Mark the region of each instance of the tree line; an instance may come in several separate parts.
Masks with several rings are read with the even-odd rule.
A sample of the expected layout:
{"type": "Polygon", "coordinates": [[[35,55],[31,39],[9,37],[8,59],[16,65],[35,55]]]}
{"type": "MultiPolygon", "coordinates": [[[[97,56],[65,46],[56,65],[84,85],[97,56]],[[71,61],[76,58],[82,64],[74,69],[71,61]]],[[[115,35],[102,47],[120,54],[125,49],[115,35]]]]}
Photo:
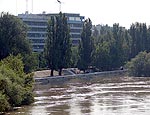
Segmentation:
{"type": "Polygon", "coordinates": [[[94,47],[93,54],[94,52],[93,60],[91,63],[98,68],[103,71],[104,70],[111,70],[119,68],[121,66],[123,66],[129,61],[137,55],[138,55],[139,52],[144,52],[142,51],[150,52],[150,27],[146,27],[148,26],[144,23],[137,23],[139,22],[136,23],[131,25],[129,29],[119,26],[119,24],[114,24],[113,27],[109,27],[108,25],[103,26],[102,25],[100,30],[95,29],[93,33],[94,41],[95,49],[94,47]]]}
{"type": "Polygon", "coordinates": [[[91,67],[96,69],[96,71],[104,71],[117,69],[124,65],[138,54],[139,52],[144,51],[149,52],[150,48],[150,27],[147,27],[146,23],[136,23],[131,25],[129,29],[122,27],[117,23],[111,27],[107,25],[100,25],[100,29],[92,26],[92,22],[90,19],[86,19],[83,23],[83,29],[81,33],[81,40],[78,47],[71,46],[70,33],[69,28],[65,14],[61,13],[56,16],[52,16],[48,22],[47,29],[47,36],[46,43],[44,51],[40,54],[32,52],[31,48],[31,44],[27,38],[27,27],[21,20],[14,16],[6,13],[1,13],[0,24],[0,60],[4,59],[11,54],[14,55],[21,54],[23,58],[24,67],[24,71],[27,73],[37,69],[40,67],[43,68],[48,68],[52,69],[51,74],[52,76],[54,70],[58,70],[60,76],[63,68],[73,67],[77,67],[85,72],[89,68],[91,67]]]}
{"type": "Polygon", "coordinates": [[[0,18],[0,82],[0,112],[3,112],[9,110],[13,107],[22,105],[23,104],[29,104],[34,101],[32,92],[33,86],[33,79],[32,74],[26,74],[36,70],[37,71],[39,64],[42,68],[48,66],[48,68],[52,70],[50,75],[53,76],[53,71],[58,70],[60,76],[62,73],[62,69],[70,67],[77,67],[85,72],[91,67],[95,69],[95,71],[105,71],[117,69],[126,64],[129,69],[130,75],[141,76],[149,76],[149,69],[150,65],[149,59],[150,45],[150,28],[144,23],[136,23],[131,25],[129,29],[120,26],[116,23],[111,27],[107,25],[100,25],[100,29],[96,28],[96,26],[93,30],[92,22],[90,19],[86,19],[83,23],[83,29],[81,33],[81,40],[78,46],[72,46],[71,43],[69,27],[67,23],[66,15],[60,12],[60,14],[56,16],[52,16],[48,22],[47,29],[47,36],[45,48],[41,54],[33,53],[31,49],[31,45],[27,37],[27,26],[18,18],[14,16],[7,13],[1,13],[0,18]]]}
{"type": "Polygon", "coordinates": [[[52,16],[48,22],[47,27],[47,36],[45,48],[44,52],[40,54],[32,52],[31,45],[27,37],[27,31],[28,27],[21,20],[14,16],[6,13],[1,13],[0,24],[0,60],[4,59],[11,54],[14,55],[21,54],[23,58],[24,66],[24,70],[26,73],[30,72],[39,68],[48,68],[52,69],[51,74],[52,76],[54,70],[58,70],[60,76],[63,68],[73,67],[77,67],[85,72],[90,67],[94,68],[98,71],[104,71],[117,69],[124,65],[138,54],[139,52],[143,51],[150,52],[150,27],[147,26],[146,23],[135,23],[131,25],[129,29],[122,27],[117,23],[116,23],[111,27],[107,25],[100,25],[99,24],[100,28],[93,27],[91,19],[86,19],[83,23],[83,29],[81,33],[81,40],[78,46],[71,46],[71,43],[69,27],[67,23],[67,19],[65,14],[61,13],[56,16],[52,16]]]}
{"type": "MultiPolygon", "coordinates": [[[[49,21],[47,30],[48,36],[46,43],[45,52],[47,57],[46,58],[48,62],[49,68],[53,70],[56,70],[69,67],[77,67],[85,72],[90,68],[96,69],[93,71],[107,71],[119,69],[122,65],[123,66],[140,52],[144,51],[149,52],[150,50],[150,27],[147,27],[146,23],[138,23],[138,22],[131,25],[129,29],[124,28],[126,27],[122,27],[117,23],[113,24],[113,26],[111,27],[107,25],[99,25],[100,27],[99,29],[95,27],[93,29],[92,22],[90,19],[86,19],[83,23],[83,29],[81,33],[81,40],[79,44],[80,45],[75,47],[73,46],[71,47],[69,39],[70,39],[68,26],[67,23],[67,19],[65,19],[65,14],[64,16],[61,12],[58,16],[51,17],[51,20],[49,21]],[[63,42],[63,41],[67,41],[68,42],[63,42]],[[69,47],[64,47],[64,46],[68,46],[69,47]]],[[[60,74],[58,75],[61,75],[61,71],[60,74]]],[[[51,75],[53,75],[52,72],[51,75]]]]}
{"type": "Polygon", "coordinates": [[[17,107],[18,106],[31,104],[34,100],[33,91],[33,84],[34,82],[32,73],[30,73],[34,68],[36,64],[36,55],[32,52],[31,47],[26,35],[27,31],[27,26],[18,18],[14,16],[7,13],[1,13],[0,16],[0,114],[10,110],[13,110],[13,107],[17,107]]]}

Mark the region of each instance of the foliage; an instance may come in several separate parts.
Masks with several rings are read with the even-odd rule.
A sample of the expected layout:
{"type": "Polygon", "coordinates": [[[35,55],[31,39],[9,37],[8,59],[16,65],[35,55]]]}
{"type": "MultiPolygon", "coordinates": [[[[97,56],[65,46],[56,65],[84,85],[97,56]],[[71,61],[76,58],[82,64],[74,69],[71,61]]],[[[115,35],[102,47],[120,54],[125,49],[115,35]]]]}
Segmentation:
{"type": "Polygon", "coordinates": [[[92,62],[96,67],[97,68],[102,71],[111,70],[118,68],[123,65],[129,59],[131,43],[131,37],[128,32],[125,28],[119,26],[119,24],[114,24],[113,27],[109,27],[108,25],[104,26],[100,26],[100,30],[96,30],[96,27],[95,30],[97,32],[92,32],[98,34],[94,34],[94,46],[95,44],[94,53],[94,57],[92,62]],[[100,33],[97,33],[98,31],[100,33]]]}
{"type": "Polygon", "coordinates": [[[4,105],[0,111],[0,112],[4,112],[12,108],[12,107],[19,106],[25,104],[29,104],[33,102],[34,100],[32,91],[33,87],[33,74],[25,74],[23,70],[23,62],[21,61],[22,57],[20,55],[16,56],[10,55],[10,56],[6,58],[0,62],[0,101],[1,99],[0,103],[4,103],[4,105]]]}
{"type": "Polygon", "coordinates": [[[150,47],[149,43],[150,43],[149,29],[147,29],[147,27],[145,23],[137,23],[139,22],[136,23],[131,25],[129,32],[132,38],[131,53],[132,51],[130,58],[132,58],[136,56],[139,52],[144,51],[148,51],[148,52],[150,51],[150,47]]]}
{"type": "Polygon", "coordinates": [[[1,91],[0,94],[0,115],[2,111],[3,112],[6,111],[10,109],[10,106],[6,97],[4,94],[3,95],[1,91]]]}
{"type": "Polygon", "coordinates": [[[84,71],[87,69],[88,69],[89,66],[91,66],[91,62],[93,49],[93,42],[91,34],[92,34],[91,27],[92,29],[92,23],[90,19],[86,19],[83,25],[83,29],[81,35],[81,41],[79,47],[79,55],[80,55],[78,63],[78,68],[84,71]]]}
{"type": "Polygon", "coordinates": [[[30,53],[32,54],[26,54],[24,55],[22,60],[23,60],[24,65],[24,69],[25,73],[29,73],[34,71],[38,69],[36,68],[39,68],[39,54],[34,52],[30,53]]]}
{"type": "Polygon", "coordinates": [[[139,77],[140,76],[145,77],[149,77],[150,75],[150,70],[149,72],[150,68],[150,53],[144,52],[140,52],[138,55],[129,62],[126,64],[127,69],[128,67],[129,74],[130,76],[134,76],[139,77]]]}
{"type": "Polygon", "coordinates": [[[52,16],[48,23],[47,32],[48,32],[47,37],[46,45],[45,50],[45,54],[48,64],[48,65],[51,70],[51,76],[53,76],[53,70],[55,70],[59,69],[59,75],[61,75],[62,68],[65,68],[69,66],[70,65],[71,51],[71,46],[70,39],[69,28],[67,23],[67,19],[65,15],[60,12],[61,13],[57,16],[52,16]]]}
{"type": "Polygon", "coordinates": [[[35,58],[33,54],[31,54],[31,45],[29,44],[29,40],[27,38],[27,27],[20,19],[15,16],[11,15],[7,13],[1,13],[0,16],[0,60],[4,59],[5,58],[10,55],[10,54],[15,55],[21,54],[23,56],[23,60],[25,65],[25,72],[30,72],[35,69],[35,61],[34,61],[36,57],[35,58]]]}
{"type": "Polygon", "coordinates": [[[39,69],[45,68],[46,70],[47,68],[47,61],[44,56],[44,52],[40,52],[42,53],[39,53],[39,69]]]}
{"type": "Polygon", "coordinates": [[[7,13],[1,13],[0,18],[0,60],[10,55],[11,54],[16,55],[20,53],[23,54],[27,54],[31,53],[31,48],[29,42],[26,37],[27,28],[25,24],[18,18],[16,16],[10,15],[7,13]]]}
{"type": "Polygon", "coordinates": [[[78,47],[76,46],[72,46],[74,47],[71,47],[72,52],[71,59],[71,67],[77,67],[77,65],[79,58],[79,54],[78,47]]]}
{"type": "Polygon", "coordinates": [[[21,76],[22,76],[22,73],[24,73],[23,68],[24,68],[24,64],[23,64],[21,55],[16,56],[16,57],[12,55],[10,55],[10,56],[6,58],[1,61],[1,65],[9,66],[7,67],[10,68],[17,74],[21,76]]]}

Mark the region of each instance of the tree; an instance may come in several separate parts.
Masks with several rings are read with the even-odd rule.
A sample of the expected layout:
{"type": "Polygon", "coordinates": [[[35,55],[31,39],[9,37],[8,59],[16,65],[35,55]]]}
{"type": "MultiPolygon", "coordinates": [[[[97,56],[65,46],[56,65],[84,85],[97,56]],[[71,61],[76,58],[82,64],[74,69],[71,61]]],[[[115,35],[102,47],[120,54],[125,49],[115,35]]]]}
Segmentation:
{"type": "Polygon", "coordinates": [[[6,57],[11,54],[16,55],[20,53],[23,54],[27,54],[31,53],[31,48],[29,42],[26,37],[27,28],[25,24],[18,18],[12,15],[10,15],[7,13],[1,13],[0,20],[0,60],[6,57]]]}
{"type": "Polygon", "coordinates": [[[56,40],[56,17],[51,17],[51,20],[48,21],[47,32],[47,37],[45,49],[44,51],[46,59],[47,59],[48,65],[51,70],[51,76],[53,76],[53,72],[56,68],[57,70],[57,64],[56,66],[57,62],[56,64],[57,56],[57,51],[56,44],[57,46],[56,42],[57,38],[56,40]]]}
{"type": "Polygon", "coordinates": [[[48,32],[47,37],[46,45],[45,50],[45,54],[48,64],[48,65],[51,70],[51,76],[53,76],[53,71],[59,69],[59,75],[61,75],[62,71],[62,69],[68,67],[70,65],[71,53],[71,46],[70,39],[69,28],[67,23],[67,19],[65,15],[60,12],[61,13],[57,16],[52,16],[48,23],[47,32],[48,32]]]}
{"type": "Polygon", "coordinates": [[[114,24],[113,27],[109,27],[108,25],[104,26],[99,25],[100,27],[98,31],[100,32],[100,35],[94,38],[94,44],[95,48],[94,49],[94,58],[91,60],[93,60],[92,64],[101,71],[106,71],[116,69],[120,68],[119,67],[124,65],[127,60],[128,62],[129,56],[131,53],[130,46],[131,48],[131,37],[128,32],[125,28],[119,26],[119,24],[114,24]]]}
{"type": "Polygon", "coordinates": [[[93,41],[91,36],[92,32],[91,33],[92,23],[90,19],[86,19],[83,25],[83,28],[81,36],[81,41],[79,47],[79,53],[80,57],[78,63],[78,68],[84,71],[84,73],[87,68],[88,70],[88,68],[91,64],[92,53],[93,49],[93,41]]]}
{"type": "Polygon", "coordinates": [[[30,104],[34,101],[33,92],[33,74],[25,74],[23,71],[23,64],[21,55],[15,56],[11,55],[6,58],[0,61],[0,113],[3,112],[10,110],[14,107],[29,104],[30,104]]]}
{"type": "Polygon", "coordinates": [[[23,55],[24,71],[26,73],[30,73],[38,69],[39,67],[38,68],[39,64],[39,54],[34,52],[33,51],[30,55],[26,54],[27,55],[23,55]]]}
{"type": "Polygon", "coordinates": [[[129,32],[132,38],[131,52],[132,52],[130,57],[133,58],[140,52],[143,51],[150,51],[150,45],[149,47],[150,40],[149,33],[149,29],[147,29],[147,27],[145,23],[137,23],[139,22],[136,23],[131,25],[130,30],[129,28],[129,32]]]}
{"type": "Polygon", "coordinates": [[[150,53],[148,53],[144,51],[145,52],[140,52],[135,58],[131,59],[131,61],[126,64],[126,66],[128,69],[129,75],[132,76],[141,77],[139,76],[145,77],[149,77],[150,75],[150,70],[149,72],[150,68],[150,53]]]}
{"type": "Polygon", "coordinates": [[[112,60],[111,56],[112,56],[110,51],[114,44],[114,40],[113,35],[111,31],[107,30],[107,31],[104,35],[104,33],[100,35],[97,41],[100,41],[95,45],[94,52],[93,65],[101,71],[106,71],[111,70],[112,66],[112,60]]]}
{"type": "Polygon", "coordinates": [[[74,46],[70,49],[72,50],[71,61],[71,67],[77,67],[77,65],[79,58],[78,46],[74,46]]]}
{"type": "Polygon", "coordinates": [[[110,55],[111,55],[112,63],[111,61],[112,68],[119,68],[119,67],[124,65],[124,64],[128,59],[129,54],[130,50],[130,41],[129,39],[131,38],[127,32],[127,31],[124,27],[120,27],[119,24],[114,24],[112,29],[113,39],[114,37],[114,42],[111,48],[110,55]]]}

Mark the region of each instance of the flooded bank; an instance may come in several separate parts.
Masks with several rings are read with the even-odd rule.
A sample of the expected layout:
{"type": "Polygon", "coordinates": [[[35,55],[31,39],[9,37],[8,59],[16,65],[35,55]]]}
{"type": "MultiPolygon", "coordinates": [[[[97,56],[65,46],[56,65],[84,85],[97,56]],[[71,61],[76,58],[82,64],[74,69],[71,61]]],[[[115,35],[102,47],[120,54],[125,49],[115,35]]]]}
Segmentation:
{"type": "Polygon", "coordinates": [[[51,84],[43,85],[37,84],[34,91],[35,93],[35,102],[30,106],[23,107],[14,112],[8,113],[10,115],[149,115],[150,111],[150,78],[127,77],[112,77],[108,76],[110,77],[100,77],[86,80],[84,79],[73,79],[69,81],[65,82],[59,82],[55,84],[51,84]]]}

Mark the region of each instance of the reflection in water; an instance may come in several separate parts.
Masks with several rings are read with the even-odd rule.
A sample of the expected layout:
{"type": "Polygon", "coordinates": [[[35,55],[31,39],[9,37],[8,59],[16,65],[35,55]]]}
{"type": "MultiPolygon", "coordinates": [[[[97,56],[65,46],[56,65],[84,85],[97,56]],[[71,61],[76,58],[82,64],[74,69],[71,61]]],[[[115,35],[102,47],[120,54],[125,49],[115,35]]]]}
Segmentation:
{"type": "Polygon", "coordinates": [[[8,113],[11,115],[149,115],[150,111],[150,78],[146,78],[118,77],[101,77],[99,78],[92,79],[85,81],[87,80],[78,80],[78,79],[66,82],[53,85],[52,84],[44,85],[36,85],[35,90],[36,97],[35,98],[35,102],[32,106],[24,107],[23,107],[17,111],[12,113],[8,113]]]}

